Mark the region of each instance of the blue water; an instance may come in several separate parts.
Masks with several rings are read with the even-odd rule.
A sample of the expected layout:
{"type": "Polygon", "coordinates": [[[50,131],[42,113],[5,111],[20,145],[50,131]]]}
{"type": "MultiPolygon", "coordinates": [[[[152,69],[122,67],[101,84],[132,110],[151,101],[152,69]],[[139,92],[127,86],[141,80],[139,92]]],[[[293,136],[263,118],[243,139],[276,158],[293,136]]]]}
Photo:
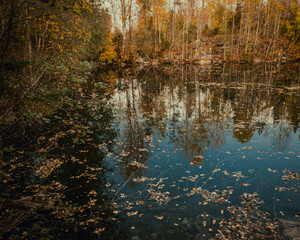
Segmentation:
{"type": "Polygon", "coordinates": [[[114,170],[110,179],[112,189],[111,194],[116,207],[116,213],[122,217],[122,230],[132,239],[211,239],[221,227],[218,223],[229,218],[228,206],[241,206],[241,196],[245,193],[255,193],[264,203],[258,204],[259,210],[269,212],[271,220],[278,222],[282,219],[299,221],[300,202],[298,185],[300,180],[290,181],[283,181],[284,169],[300,172],[299,116],[300,110],[300,90],[287,91],[277,86],[276,79],[267,85],[257,83],[258,79],[241,79],[240,74],[232,74],[230,81],[235,82],[233,86],[219,78],[215,81],[205,77],[205,71],[201,70],[202,75],[188,75],[196,69],[183,68],[183,75],[162,71],[149,71],[142,74],[116,79],[110,86],[110,92],[113,92],[110,102],[115,110],[113,124],[118,133],[115,150],[107,155],[107,161],[114,170]],[[277,187],[289,188],[279,192],[277,187]]]}

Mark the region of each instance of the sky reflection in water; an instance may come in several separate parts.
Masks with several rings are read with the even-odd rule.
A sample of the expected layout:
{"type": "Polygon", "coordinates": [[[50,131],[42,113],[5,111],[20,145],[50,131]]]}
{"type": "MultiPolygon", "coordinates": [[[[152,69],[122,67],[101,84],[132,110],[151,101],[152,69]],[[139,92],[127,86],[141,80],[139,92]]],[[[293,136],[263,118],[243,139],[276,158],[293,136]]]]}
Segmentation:
{"type": "Polygon", "coordinates": [[[112,71],[103,77],[108,83],[108,90],[112,95],[110,101],[116,110],[114,116],[114,125],[118,135],[114,152],[107,155],[107,159],[115,170],[111,178],[113,200],[117,202],[117,210],[124,220],[122,228],[131,237],[138,236],[142,239],[164,239],[211,238],[221,226],[219,222],[229,217],[228,206],[241,206],[241,196],[245,193],[256,193],[264,202],[258,209],[271,213],[271,218],[296,220],[295,214],[299,211],[299,194],[294,191],[295,185],[291,182],[282,181],[283,170],[288,169],[299,173],[300,146],[299,141],[299,114],[300,106],[299,91],[294,87],[298,80],[292,76],[288,86],[283,86],[281,82],[282,72],[270,67],[263,66],[255,68],[231,67],[203,69],[199,67],[188,67],[156,69],[146,69],[136,72],[129,71],[118,76],[112,71]]]}

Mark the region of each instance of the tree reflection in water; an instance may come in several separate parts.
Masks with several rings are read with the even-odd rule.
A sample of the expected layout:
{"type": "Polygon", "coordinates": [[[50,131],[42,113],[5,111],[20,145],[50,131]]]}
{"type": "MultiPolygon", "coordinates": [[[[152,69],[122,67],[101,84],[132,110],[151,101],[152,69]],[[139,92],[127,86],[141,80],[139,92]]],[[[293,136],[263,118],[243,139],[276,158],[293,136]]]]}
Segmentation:
{"type": "MultiPolygon", "coordinates": [[[[125,223],[127,229],[137,225],[128,231],[131,236],[139,235],[148,238],[173,237],[179,239],[190,235],[207,238],[214,236],[217,226],[213,225],[217,221],[218,211],[224,211],[230,202],[238,204],[236,199],[246,191],[254,192],[259,191],[265,202],[261,208],[268,208],[273,205],[274,184],[282,184],[280,171],[287,167],[292,167],[292,158],[297,157],[295,146],[299,129],[299,122],[300,103],[297,71],[291,71],[287,86],[283,80],[288,67],[277,69],[268,65],[255,65],[253,66],[192,66],[149,68],[143,68],[137,71],[123,71],[115,81],[117,87],[110,100],[119,111],[115,114],[119,132],[119,146],[115,150],[113,159],[117,159],[123,179],[115,187],[121,207],[128,218],[125,223]],[[273,159],[272,166],[278,169],[276,176],[267,174],[268,159],[273,159]],[[206,226],[210,220],[210,231],[200,228],[199,225],[206,226]],[[156,233],[147,228],[151,223],[155,224],[156,233]],[[275,152],[283,152],[278,156],[274,159],[275,152]],[[174,214],[165,214],[173,210],[174,214]],[[124,187],[129,182],[131,187],[124,187]],[[283,165],[282,158],[287,159],[283,165]],[[174,231],[174,225],[179,228],[174,231]],[[203,211],[210,212],[205,215],[203,211]],[[210,216],[207,220],[205,216],[210,216]]],[[[277,205],[285,208],[290,204],[290,209],[299,210],[294,204],[284,201],[277,205]]],[[[273,227],[272,217],[258,213],[256,217],[268,219],[273,227]]],[[[263,230],[259,234],[265,234],[269,231],[263,230]]],[[[226,222],[226,226],[230,226],[230,222],[226,222]]],[[[244,210],[239,207],[233,209],[244,210]]],[[[254,215],[248,214],[252,219],[254,215]]]]}

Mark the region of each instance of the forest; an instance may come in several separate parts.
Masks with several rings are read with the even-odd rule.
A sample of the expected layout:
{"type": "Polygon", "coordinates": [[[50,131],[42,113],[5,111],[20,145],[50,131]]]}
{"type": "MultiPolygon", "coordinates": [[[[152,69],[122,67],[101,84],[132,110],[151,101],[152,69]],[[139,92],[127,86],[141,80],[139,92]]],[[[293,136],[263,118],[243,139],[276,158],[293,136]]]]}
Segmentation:
{"type": "MultiPolygon", "coordinates": [[[[120,45],[116,53],[121,52],[125,58],[140,57],[151,59],[156,58],[171,62],[178,61],[196,61],[200,59],[208,60],[213,54],[219,62],[230,61],[234,62],[272,60],[278,61],[295,60],[299,59],[299,1],[277,1],[249,0],[245,1],[235,0],[214,1],[206,0],[188,0],[184,1],[176,0],[172,1],[162,0],[138,0],[134,2],[130,0],[113,1],[113,6],[121,18],[113,21],[120,23],[118,28],[114,28],[112,43],[120,45]]],[[[112,47],[109,52],[104,50],[101,57],[105,58],[109,56],[115,59],[118,55],[112,51],[112,47]]],[[[108,41],[106,45],[112,45],[108,41]]],[[[119,62],[123,58],[117,58],[119,62]]]]}
{"type": "Polygon", "coordinates": [[[172,239],[289,239],[299,237],[300,210],[299,205],[300,168],[299,164],[300,114],[300,0],[0,0],[0,239],[129,239],[133,240],[172,239]]]}
{"type": "MultiPolygon", "coordinates": [[[[188,0],[184,1],[176,0],[140,0],[96,1],[78,0],[70,1],[55,0],[25,1],[15,0],[3,0],[1,4],[1,33],[0,42],[1,46],[0,65],[2,81],[5,77],[3,71],[11,69],[24,70],[32,73],[42,69],[45,64],[52,66],[54,62],[61,62],[70,69],[74,66],[76,61],[87,60],[96,60],[108,63],[132,63],[141,61],[178,62],[191,61],[200,63],[212,61],[219,62],[229,61],[236,62],[283,61],[297,61],[299,57],[300,27],[300,19],[299,0],[287,0],[283,1],[275,0],[220,0],[216,1],[206,0],[188,0]]],[[[53,72],[65,74],[54,68],[53,72]]]]}

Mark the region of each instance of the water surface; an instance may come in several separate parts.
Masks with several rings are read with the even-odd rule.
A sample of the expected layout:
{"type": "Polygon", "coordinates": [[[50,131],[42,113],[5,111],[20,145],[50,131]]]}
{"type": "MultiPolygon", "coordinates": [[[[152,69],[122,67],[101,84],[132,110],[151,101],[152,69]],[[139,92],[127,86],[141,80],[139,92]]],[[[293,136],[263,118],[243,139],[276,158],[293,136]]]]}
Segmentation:
{"type": "Polygon", "coordinates": [[[291,237],[299,218],[300,133],[299,129],[300,115],[299,65],[276,66],[272,65],[225,65],[221,66],[168,66],[153,68],[147,67],[120,69],[100,70],[86,83],[76,83],[76,89],[66,91],[59,107],[48,108],[59,100],[46,95],[36,99],[24,99],[11,114],[16,120],[2,126],[0,131],[3,160],[0,169],[0,186],[1,198],[21,200],[39,206],[54,206],[56,211],[42,213],[24,210],[0,211],[2,229],[0,236],[13,239],[17,236],[29,236],[33,239],[47,238],[66,239],[173,239],[240,239],[244,238],[275,239],[291,237]],[[11,225],[17,213],[22,220],[16,225],[11,225]],[[22,104],[26,106],[26,112],[22,113],[22,104]]]}
{"type": "MultiPolygon", "coordinates": [[[[297,72],[272,66],[261,65],[249,67],[242,66],[220,67],[167,67],[159,69],[143,69],[138,71],[130,69],[121,73],[108,72],[105,76],[111,96],[109,101],[115,110],[112,121],[117,134],[114,150],[108,153],[106,159],[114,170],[110,179],[113,199],[117,204],[117,211],[123,220],[120,228],[133,239],[210,239],[223,227],[222,221],[229,220],[231,206],[240,207],[242,201],[254,197],[263,201],[258,206],[259,211],[271,213],[267,219],[279,221],[282,219],[297,220],[299,209],[299,189],[291,182],[282,180],[285,168],[299,173],[300,167],[299,160],[300,156],[299,131],[300,110],[299,79],[297,72]]],[[[256,221],[265,221],[266,216],[258,215],[256,221]]]]}

